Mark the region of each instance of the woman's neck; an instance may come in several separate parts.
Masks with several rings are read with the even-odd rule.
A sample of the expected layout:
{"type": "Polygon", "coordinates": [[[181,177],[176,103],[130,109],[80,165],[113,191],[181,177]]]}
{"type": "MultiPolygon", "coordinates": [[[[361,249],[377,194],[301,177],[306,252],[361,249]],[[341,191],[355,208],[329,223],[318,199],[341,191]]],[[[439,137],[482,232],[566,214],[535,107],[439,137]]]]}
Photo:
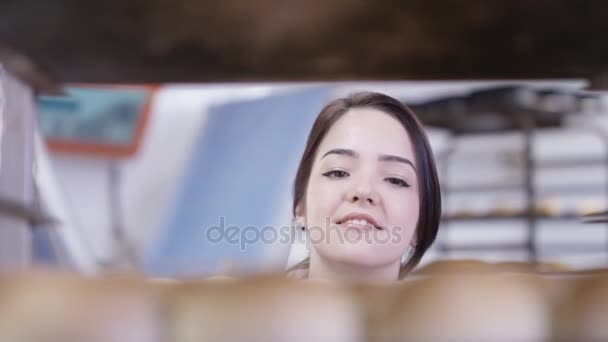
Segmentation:
{"type": "Polygon", "coordinates": [[[329,260],[321,257],[311,249],[309,274],[309,278],[314,279],[324,279],[345,282],[356,282],[377,283],[390,282],[398,280],[401,265],[399,260],[393,263],[377,267],[371,267],[367,268],[329,260]]]}

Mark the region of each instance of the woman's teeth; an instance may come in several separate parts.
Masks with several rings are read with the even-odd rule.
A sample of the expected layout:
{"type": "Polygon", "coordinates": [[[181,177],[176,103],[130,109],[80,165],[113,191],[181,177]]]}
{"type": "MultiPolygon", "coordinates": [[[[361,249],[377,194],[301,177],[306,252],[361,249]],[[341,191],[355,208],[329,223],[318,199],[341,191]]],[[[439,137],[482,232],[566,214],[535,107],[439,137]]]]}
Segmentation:
{"type": "Polygon", "coordinates": [[[364,219],[350,219],[348,220],[343,222],[343,224],[354,225],[367,227],[372,228],[376,228],[375,226],[366,220],[364,219]]]}

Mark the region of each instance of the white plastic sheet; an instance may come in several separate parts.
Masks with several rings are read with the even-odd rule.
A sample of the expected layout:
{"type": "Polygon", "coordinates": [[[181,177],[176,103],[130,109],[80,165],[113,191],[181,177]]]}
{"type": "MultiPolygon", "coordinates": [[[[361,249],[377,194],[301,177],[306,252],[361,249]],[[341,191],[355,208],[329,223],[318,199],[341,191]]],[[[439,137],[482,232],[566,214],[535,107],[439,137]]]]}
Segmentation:
{"type": "MultiPolygon", "coordinates": [[[[0,197],[19,206],[31,207],[34,193],[33,182],[33,133],[35,129],[35,99],[33,91],[29,86],[15,77],[4,68],[0,74],[0,96],[2,100],[2,104],[0,112],[2,121],[1,152],[0,159],[2,163],[0,167],[0,197]]],[[[31,256],[31,231],[27,219],[14,215],[5,215],[0,215],[0,270],[26,268],[30,264],[31,256]]]]}

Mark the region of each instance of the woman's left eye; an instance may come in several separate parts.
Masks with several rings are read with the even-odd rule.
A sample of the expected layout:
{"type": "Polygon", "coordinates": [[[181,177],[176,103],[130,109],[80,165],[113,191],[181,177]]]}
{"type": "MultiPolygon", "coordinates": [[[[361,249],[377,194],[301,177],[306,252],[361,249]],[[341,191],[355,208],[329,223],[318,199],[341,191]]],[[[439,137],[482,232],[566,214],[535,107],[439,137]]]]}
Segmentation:
{"type": "Polygon", "coordinates": [[[399,178],[394,177],[390,177],[385,179],[391,184],[395,185],[399,187],[402,187],[407,188],[411,186],[404,180],[399,178]]]}
{"type": "Polygon", "coordinates": [[[348,173],[342,170],[331,170],[323,174],[323,176],[330,178],[344,178],[348,176],[348,173]]]}

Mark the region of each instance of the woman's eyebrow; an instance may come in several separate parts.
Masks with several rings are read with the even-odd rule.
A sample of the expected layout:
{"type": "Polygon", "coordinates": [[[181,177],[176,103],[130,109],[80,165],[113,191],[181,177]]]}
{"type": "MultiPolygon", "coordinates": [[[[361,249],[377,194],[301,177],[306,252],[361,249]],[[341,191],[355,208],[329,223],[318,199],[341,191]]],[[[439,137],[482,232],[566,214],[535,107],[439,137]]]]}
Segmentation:
{"type": "Polygon", "coordinates": [[[330,150],[323,155],[322,159],[328,155],[333,154],[347,156],[355,158],[356,158],[360,155],[358,153],[351,149],[336,148],[331,150],[330,150]]]}
{"type": "MultiPolygon", "coordinates": [[[[406,164],[410,165],[416,172],[416,167],[412,161],[406,158],[395,155],[381,154],[378,158],[379,161],[386,162],[397,162],[406,164]]],[[[359,154],[352,149],[336,148],[332,149],[325,153],[321,159],[329,155],[333,154],[351,157],[354,158],[358,158],[359,154]]]]}
{"type": "Polygon", "coordinates": [[[408,164],[416,171],[416,168],[412,161],[406,158],[394,155],[386,155],[384,154],[379,156],[378,160],[380,161],[391,162],[396,162],[408,164]]]}

